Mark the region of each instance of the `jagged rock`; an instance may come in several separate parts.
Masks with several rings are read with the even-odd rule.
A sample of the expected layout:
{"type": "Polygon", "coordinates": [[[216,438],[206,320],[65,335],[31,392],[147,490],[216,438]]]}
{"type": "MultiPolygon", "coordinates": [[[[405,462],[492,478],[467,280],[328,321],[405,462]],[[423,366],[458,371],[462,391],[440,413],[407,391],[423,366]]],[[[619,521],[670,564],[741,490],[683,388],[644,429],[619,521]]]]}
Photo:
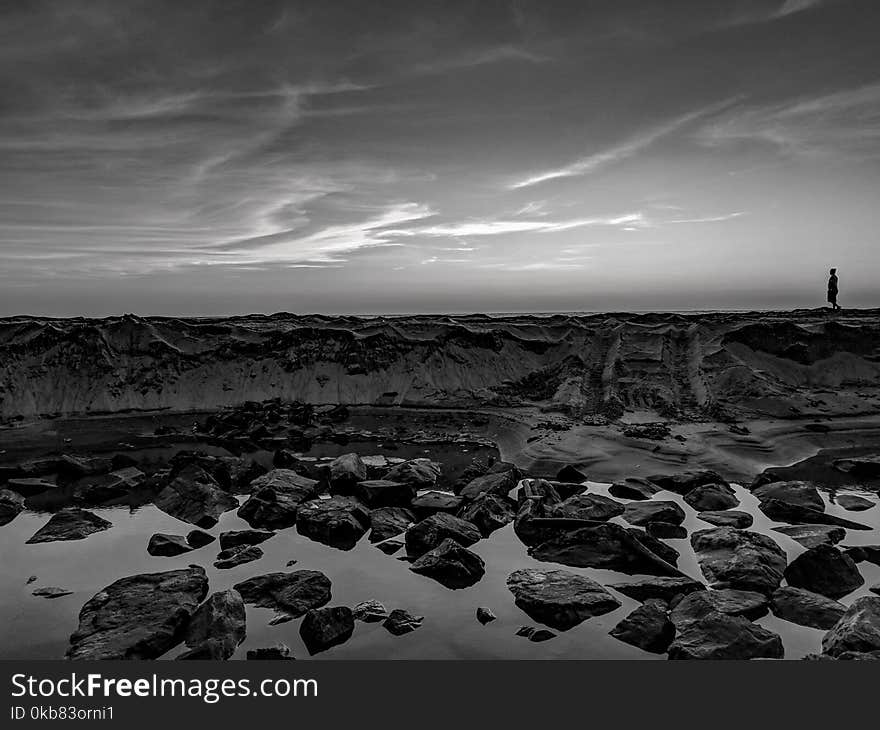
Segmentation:
{"type": "Polygon", "coordinates": [[[846,532],[843,528],[825,525],[793,525],[771,528],[776,532],[786,535],[805,547],[810,548],[823,544],[832,545],[837,544],[845,538],[846,532]]]}
{"type": "Polygon", "coordinates": [[[156,507],[176,518],[202,528],[212,528],[223,513],[238,507],[238,502],[233,496],[219,488],[215,480],[197,465],[188,465],[153,499],[156,507]]]}
{"type": "Polygon", "coordinates": [[[527,626],[522,626],[516,632],[516,636],[527,638],[531,641],[537,643],[549,640],[555,638],[556,634],[546,629],[536,629],[535,627],[527,626]]]}
{"type": "Polygon", "coordinates": [[[30,544],[56,541],[77,540],[84,539],[90,535],[111,528],[112,523],[87,510],[68,508],[55,513],[26,543],[30,544]]]}
{"type": "Polygon", "coordinates": [[[852,546],[844,547],[844,551],[855,563],[865,562],[869,562],[874,564],[880,566],[880,545],[864,545],[860,546],[852,546]]]}
{"type": "Polygon", "coordinates": [[[752,489],[752,494],[761,502],[772,499],[792,505],[809,508],[822,512],[825,510],[825,505],[820,494],[814,485],[801,481],[782,481],[768,483],[752,489]]]}
{"type": "Polygon", "coordinates": [[[371,508],[386,507],[408,507],[416,495],[416,490],[412,485],[400,482],[394,482],[380,479],[364,481],[357,484],[353,490],[355,496],[371,508]]]}
{"type": "Polygon", "coordinates": [[[275,531],[250,529],[248,530],[230,531],[222,532],[219,537],[220,547],[224,550],[240,546],[255,545],[261,544],[275,535],[275,531]]]}
{"type": "Polygon", "coordinates": [[[718,610],[709,599],[707,590],[691,594],[682,599],[671,612],[670,619],[676,630],[676,636],[669,648],[669,659],[731,659],[782,658],[784,654],[782,640],[778,635],[740,616],[726,614],[718,610]]]}
{"type": "Polygon", "coordinates": [[[213,593],[194,613],[186,629],[184,639],[185,645],[195,652],[202,652],[209,655],[211,659],[227,659],[232,656],[236,649],[246,638],[246,612],[244,603],[239,593],[233,590],[225,590],[213,593]]]}
{"type": "Polygon", "coordinates": [[[405,540],[407,554],[412,557],[418,557],[437,547],[449,537],[466,548],[481,540],[481,534],[475,525],[455,516],[443,513],[437,513],[415,524],[406,531],[405,540]]]}
{"type": "Polygon", "coordinates": [[[547,517],[561,517],[603,522],[625,513],[625,505],[604,495],[592,494],[577,494],[566,499],[560,503],[552,506],[547,511],[547,517]]]}
{"type": "MultiPolygon", "coordinates": [[[[133,489],[131,482],[116,474],[108,473],[99,475],[82,477],[71,484],[71,488],[74,499],[89,504],[99,504],[125,496],[133,489]]],[[[142,472],[136,469],[141,475],[145,478],[142,472]]]]}
{"type": "Polygon", "coordinates": [[[280,643],[270,647],[264,647],[246,651],[246,660],[292,660],[291,651],[287,644],[280,643]]]}
{"type": "Polygon", "coordinates": [[[294,618],[301,616],[308,610],[325,605],[331,599],[331,582],[322,572],[309,570],[301,570],[288,573],[278,572],[252,577],[233,586],[240,593],[245,603],[265,608],[270,608],[294,618]]]}
{"type": "Polygon", "coordinates": [[[838,526],[846,529],[869,530],[873,528],[862,524],[841,518],[810,508],[791,504],[774,499],[767,499],[759,503],[759,509],[769,518],[774,521],[792,524],[806,524],[838,526]]]}
{"type": "Polygon", "coordinates": [[[183,554],[189,552],[193,549],[188,543],[185,537],[178,535],[156,533],[151,536],[147,548],[148,555],[157,556],[171,557],[183,554]]]}
{"type": "Polygon", "coordinates": [[[634,525],[643,526],[651,522],[660,521],[679,526],[684,520],[686,515],[679,505],[670,501],[649,500],[649,501],[636,502],[625,505],[623,519],[627,522],[634,525]]]}
{"type": "Polygon", "coordinates": [[[391,555],[397,552],[404,547],[404,543],[399,540],[390,540],[390,539],[376,544],[377,548],[387,555],[391,555]]]}
{"type": "Polygon", "coordinates": [[[354,619],[362,621],[366,623],[373,623],[383,621],[389,616],[384,605],[378,601],[371,599],[360,603],[355,606],[352,612],[354,619]]]}
{"type": "Polygon", "coordinates": [[[189,532],[186,537],[186,541],[191,548],[197,549],[205,546],[215,541],[215,537],[203,531],[196,529],[189,532]]]}
{"type": "Polygon", "coordinates": [[[650,499],[656,494],[664,490],[649,480],[638,478],[628,478],[620,482],[613,483],[609,489],[609,493],[614,497],[641,501],[650,499]]]}
{"type": "Polygon", "coordinates": [[[31,497],[49,491],[57,489],[58,485],[54,480],[40,477],[23,477],[9,479],[6,484],[7,489],[24,497],[31,497]]]}
{"type": "Polygon", "coordinates": [[[507,471],[487,474],[473,480],[459,492],[459,496],[465,499],[475,499],[483,494],[493,494],[497,496],[506,497],[512,489],[516,487],[519,480],[519,471],[512,469],[507,471]]]}
{"type": "Polygon", "coordinates": [[[440,512],[452,514],[458,511],[462,506],[464,502],[463,498],[447,492],[432,490],[421,494],[416,497],[410,502],[410,506],[413,512],[419,517],[425,517],[440,512]]]}
{"type": "Polygon", "coordinates": [[[352,495],[357,484],[368,479],[366,466],[357,453],[348,453],[340,456],[331,461],[328,467],[328,478],[331,494],[352,495]]]}
{"type": "Polygon", "coordinates": [[[130,576],[116,581],[100,591],[85,604],[79,613],[79,626],[71,637],[67,657],[75,660],[120,659],[155,659],[179,643],[192,616],[207,593],[208,583],[204,569],[198,566],[191,566],[186,569],[130,576]]]}
{"type": "Polygon", "coordinates": [[[709,470],[704,471],[687,471],[672,475],[652,475],[647,478],[662,489],[682,495],[686,494],[697,487],[707,484],[715,484],[728,485],[727,481],[716,472],[709,470]]]}
{"type": "Polygon", "coordinates": [[[553,562],[576,567],[587,567],[613,570],[629,574],[680,576],[679,571],[672,565],[645,547],[639,539],[621,526],[613,523],[601,523],[594,527],[586,527],[573,530],[530,549],[529,554],[538,561],[553,562]]]}
{"type": "Polygon", "coordinates": [[[310,655],[316,654],[343,643],[350,638],[354,630],[354,618],[350,608],[343,606],[312,609],[307,612],[300,626],[299,633],[310,655]]]}
{"type": "Polygon", "coordinates": [[[724,484],[705,484],[695,488],[684,495],[684,501],[694,509],[698,511],[718,511],[730,509],[738,506],[740,502],[732,488],[724,484]]]}
{"type": "Polygon", "coordinates": [[[375,509],[370,512],[371,523],[370,542],[374,543],[384,541],[402,534],[415,520],[415,515],[409,510],[399,507],[384,507],[375,509]]]}
{"type": "Polygon", "coordinates": [[[644,531],[634,527],[624,528],[633,537],[646,549],[666,562],[671,566],[675,567],[680,556],[679,551],[661,540],[648,534],[644,531]]]}
{"type": "Polygon", "coordinates": [[[514,596],[516,605],[533,619],[558,630],[567,630],[594,616],[598,616],[616,610],[622,604],[603,587],[591,579],[568,571],[560,570],[543,571],[528,569],[520,569],[511,573],[507,580],[507,586],[514,596]]]}
{"type": "Polygon", "coordinates": [[[662,600],[670,604],[676,597],[699,591],[703,591],[706,587],[701,583],[688,577],[671,577],[660,576],[641,579],[628,583],[611,584],[610,587],[626,596],[638,601],[643,602],[653,599],[662,600]]]}
{"type": "Polygon", "coordinates": [[[754,532],[726,527],[721,527],[694,532],[691,536],[691,543],[704,575],[718,588],[728,587],[770,593],[779,586],[787,563],[786,554],[771,537],[754,532]]]}
{"type": "Polygon", "coordinates": [[[19,494],[8,489],[0,489],[0,526],[8,524],[19,514],[24,510],[24,498],[19,494]]]}
{"type": "Polygon", "coordinates": [[[746,512],[731,510],[725,511],[704,511],[696,514],[699,519],[710,524],[718,526],[727,526],[741,529],[745,529],[752,526],[754,520],[752,515],[746,512]]]}
{"type": "Polygon", "coordinates": [[[393,609],[383,623],[383,627],[391,634],[398,636],[414,631],[420,627],[425,617],[415,616],[402,609],[393,609]]]}
{"type": "Polygon", "coordinates": [[[479,623],[483,625],[487,624],[497,619],[497,616],[487,607],[481,607],[483,606],[477,608],[476,613],[476,617],[479,623]]]}
{"type": "Polygon", "coordinates": [[[790,586],[801,588],[835,599],[839,599],[863,585],[865,581],[852,559],[833,546],[823,544],[809,549],[793,560],[785,570],[785,578],[790,586]]]}
{"type": "Polygon", "coordinates": [[[873,508],[876,503],[866,498],[850,494],[842,494],[837,496],[836,500],[838,505],[849,511],[864,511],[873,508]]]}
{"type": "Polygon", "coordinates": [[[72,595],[73,591],[58,587],[52,586],[37,588],[32,593],[33,596],[42,597],[49,599],[53,599],[70,595],[72,595]]]}
{"type": "Polygon", "coordinates": [[[112,463],[110,459],[101,457],[91,457],[71,455],[61,455],[57,471],[67,477],[72,479],[108,473],[112,468],[112,463]]]}
{"type": "Polygon", "coordinates": [[[406,483],[418,489],[434,489],[441,474],[441,465],[426,458],[417,458],[397,464],[383,476],[384,480],[406,483]]]}
{"type": "Polygon", "coordinates": [[[855,600],[838,622],[824,637],[822,643],[823,653],[835,657],[842,657],[848,653],[870,653],[880,651],[880,597],[866,596],[855,600]]]}
{"type": "Polygon", "coordinates": [[[496,530],[513,521],[515,515],[514,510],[514,504],[509,498],[489,493],[484,493],[462,508],[458,514],[460,518],[476,526],[479,530],[483,537],[488,537],[496,530]]]}
{"type": "Polygon", "coordinates": [[[275,469],[251,482],[251,496],[239,509],[237,514],[248,522],[250,526],[256,528],[282,529],[294,526],[299,505],[318,496],[317,481],[304,477],[291,470],[275,469]]]}
{"type": "Polygon", "coordinates": [[[344,550],[350,550],[370,528],[370,512],[363,504],[353,497],[335,496],[328,499],[317,499],[302,503],[298,510],[296,524],[299,533],[315,541],[344,550]]]}
{"type": "Polygon", "coordinates": [[[610,631],[610,635],[625,643],[635,646],[651,653],[661,654],[667,651],[675,636],[675,628],[668,616],[667,605],[664,601],[656,599],[649,599],[623,619],[610,631]]]}
{"type": "Polygon", "coordinates": [[[581,470],[571,465],[566,465],[557,472],[556,478],[560,481],[581,484],[588,480],[588,476],[581,470]]]}
{"type": "Polygon", "coordinates": [[[769,598],[764,594],[753,591],[734,589],[705,590],[705,598],[712,606],[716,610],[729,615],[742,616],[750,620],[754,620],[768,614],[769,598]]]}
{"type": "Polygon", "coordinates": [[[659,521],[657,522],[650,522],[645,526],[645,530],[648,536],[657,539],[685,539],[687,536],[687,530],[681,526],[659,521]]]}
{"type": "Polygon", "coordinates": [[[770,604],[773,614],[783,619],[799,625],[828,630],[832,628],[840,619],[846,611],[846,606],[834,600],[813,592],[791,586],[779,587],[772,595],[770,604]]]}
{"type": "Polygon", "coordinates": [[[470,587],[481,579],[485,571],[485,566],[483,561],[479,556],[463,547],[454,538],[446,538],[440,545],[425,553],[410,565],[410,570],[416,573],[433,579],[448,588],[456,589],[470,587]]]}
{"type": "Polygon", "coordinates": [[[222,569],[228,569],[260,559],[264,554],[261,548],[255,545],[239,545],[221,550],[213,564],[215,568],[222,569]]]}

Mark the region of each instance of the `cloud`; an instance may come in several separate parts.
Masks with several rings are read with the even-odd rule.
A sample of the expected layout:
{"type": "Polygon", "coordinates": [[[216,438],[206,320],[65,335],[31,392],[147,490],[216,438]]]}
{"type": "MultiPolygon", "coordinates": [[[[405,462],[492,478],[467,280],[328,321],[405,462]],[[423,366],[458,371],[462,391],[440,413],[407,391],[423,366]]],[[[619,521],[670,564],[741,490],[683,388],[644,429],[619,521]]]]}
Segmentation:
{"type": "Polygon", "coordinates": [[[824,0],[786,0],[779,9],[776,14],[777,17],[781,17],[793,14],[821,4],[824,0]]]}
{"type": "Polygon", "coordinates": [[[386,236],[468,237],[491,236],[531,232],[538,233],[551,233],[592,226],[616,226],[634,223],[643,220],[643,214],[637,212],[608,217],[595,217],[555,221],[547,220],[507,220],[503,219],[470,221],[389,230],[385,232],[386,236]]]}

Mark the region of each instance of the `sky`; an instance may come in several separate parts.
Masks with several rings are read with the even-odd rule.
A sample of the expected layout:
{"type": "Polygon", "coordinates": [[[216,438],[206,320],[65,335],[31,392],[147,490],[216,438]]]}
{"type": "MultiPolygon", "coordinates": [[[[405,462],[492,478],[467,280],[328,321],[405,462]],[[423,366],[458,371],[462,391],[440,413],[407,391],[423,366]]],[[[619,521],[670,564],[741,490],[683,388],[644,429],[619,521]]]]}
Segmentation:
{"type": "Polygon", "coordinates": [[[127,0],[5,0],[0,12],[0,315],[103,316],[128,312],[176,316],[261,312],[392,313],[752,309],[824,306],[828,268],[837,266],[843,307],[880,306],[880,4],[874,0],[696,0],[692,2],[514,0],[334,2],[127,0]]]}

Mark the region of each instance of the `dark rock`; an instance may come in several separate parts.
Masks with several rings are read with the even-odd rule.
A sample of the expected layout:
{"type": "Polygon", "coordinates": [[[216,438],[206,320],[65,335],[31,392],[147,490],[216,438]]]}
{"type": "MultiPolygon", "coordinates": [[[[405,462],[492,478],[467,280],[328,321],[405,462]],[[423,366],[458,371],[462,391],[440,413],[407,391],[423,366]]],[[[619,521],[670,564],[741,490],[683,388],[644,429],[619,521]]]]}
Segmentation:
{"type": "Polygon", "coordinates": [[[434,489],[441,474],[441,468],[439,464],[425,458],[417,458],[396,465],[383,476],[384,480],[406,483],[418,489],[434,489]]]}
{"type": "Polygon", "coordinates": [[[768,499],[759,503],[759,509],[769,518],[774,521],[792,524],[806,524],[840,526],[846,529],[865,530],[873,529],[868,526],[821,512],[811,508],[799,506],[773,499],[768,499]]]}
{"type": "Polygon", "coordinates": [[[466,548],[481,540],[481,534],[475,525],[455,516],[443,513],[437,513],[415,524],[406,531],[405,542],[408,556],[418,557],[437,547],[445,540],[450,538],[466,548]]]}
{"type": "Polygon", "coordinates": [[[623,504],[603,495],[593,494],[577,494],[566,499],[560,503],[548,508],[547,517],[564,517],[603,522],[625,513],[625,508],[623,504]]]}
{"type": "Polygon", "coordinates": [[[638,478],[628,478],[620,482],[613,483],[609,489],[609,493],[614,497],[640,501],[650,499],[656,494],[663,490],[658,486],[649,480],[638,478]]]}
{"type": "Polygon", "coordinates": [[[708,484],[715,484],[728,485],[727,481],[716,472],[709,470],[704,471],[688,471],[672,475],[649,475],[648,480],[665,490],[684,495],[697,487],[708,484]]]}
{"type": "Polygon", "coordinates": [[[201,530],[196,529],[189,532],[186,537],[186,541],[191,548],[198,549],[214,542],[217,538],[201,530]]]}
{"type": "Polygon", "coordinates": [[[89,457],[70,455],[62,455],[58,467],[58,472],[71,479],[77,479],[83,477],[104,474],[110,471],[112,467],[111,459],[99,457],[89,457]]]}
{"type": "Polygon", "coordinates": [[[792,561],[785,570],[785,578],[790,586],[802,588],[837,600],[863,585],[865,581],[852,559],[835,547],[823,544],[807,550],[792,561]]]}
{"type": "Polygon", "coordinates": [[[660,539],[686,539],[688,532],[683,526],[671,524],[666,522],[659,521],[657,522],[649,522],[645,528],[647,535],[653,538],[660,539]]]}
{"type": "Polygon", "coordinates": [[[669,648],[669,659],[733,659],[782,658],[784,654],[782,640],[778,635],[740,616],[726,614],[718,610],[709,598],[707,590],[691,594],[682,599],[671,612],[670,618],[676,629],[675,639],[669,648]]]}
{"type": "Polygon", "coordinates": [[[474,525],[478,528],[483,537],[488,537],[496,530],[513,521],[515,515],[514,510],[514,503],[509,498],[489,493],[484,493],[462,508],[457,515],[462,519],[474,525]]]}
{"type": "Polygon", "coordinates": [[[441,544],[420,557],[409,567],[413,572],[433,579],[448,588],[456,589],[470,587],[481,579],[485,571],[485,564],[479,556],[463,547],[455,539],[446,538],[441,544]]]}
{"type": "Polygon", "coordinates": [[[299,633],[310,655],[316,654],[343,643],[350,638],[354,630],[354,620],[352,612],[348,607],[340,606],[312,609],[307,612],[300,626],[299,633]]]}
{"type": "Polygon", "coordinates": [[[670,501],[649,500],[649,501],[636,502],[625,505],[623,519],[627,522],[634,525],[643,526],[651,522],[664,522],[675,525],[680,525],[684,520],[686,515],[680,506],[674,502],[670,501]]]}
{"type": "Polygon", "coordinates": [[[415,515],[409,510],[399,507],[384,507],[375,509],[370,512],[371,525],[370,542],[374,543],[383,541],[401,534],[415,521],[415,515]]]}
{"type": "Polygon", "coordinates": [[[110,462],[111,471],[119,471],[131,468],[139,469],[139,462],[128,454],[120,453],[112,455],[110,462]]]}
{"type": "Polygon", "coordinates": [[[729,615],[742,616],[750,620],[754,620],[767,614],[768,610],[769,600],[766,595],[752,591],[735,589],[720,589],[707,591],[705,598],[712,606],[716,610],[729,615]]]}
{"type": "Polygon", "coordinates": [[[650,552],[657,556],[675,568],[680,555],[679,551],[661,540],[648,534],[644,531],[634,527],[624,528],[639,543],[650,552]]]}
{"type": "Polygon", "coordinates": [[[400,482],[394,482],[380,479],[359,482],[353,489],[354,495],[365,504],[372,508],[383,507],[408,507],[416,495],[416,490],[412,485],[400,482]]]}
{"type": "Polygon", "coordinates": [[[694,509],[698,511],[719,511],[737,507],[740,503],[734,491],[730,486],[723,484],[705,484],[695,488],[684,495],[684,501],[694,509]]]}
{"type": "Polygon", "coordinates": [[[875,478],[880,477],[880,455],[872,455],[863,457],[839,459],[835,460],[833,464],[835,469],[859,478],[875,478]]]}
{"type": "Polygon", "coordinates": [[[509,470],[504,472],[490,473],[473,480],[459,492],[459,496],[465,499],[475,499],[483,494],[493,494],[497,496],[506,497],[516,487],[520,477],[519,470],[509,470]]]}
{"type": "Polygon", "coordinates": [[[773,614],[783,619],[799,625],[827,630],[832,628],[840,619],[847,609],[843,604],[819,594],[803,589],[790,586],[779,587],[772,595],[770,604],[773,614]]]}
{"type": "Polygon", "coordinates": [[[587,577],[563,570],[540,571],[529,569],[520,569],[511,573],[507,580],[507,586],[514,596],[516,605],[533,619],[558,630],[565,631],[594,616],[598,616],[616,610],[621,604],[604,587],[587,577]]]}
{"type": "Polygon", "coordinates": [[[801,481],[782,481],[769,483],[757,487],[752,490],[752,494],[762,502],[772,499],[792,505],[814,509],[820,512],[824,512],[825,506],[821,496],[815,486],[809,483],[801,481]]]}
{"type": "MultiPolygon", "coordinates": [[[[403,541],[389,539],[376,544],[377,548],[387,555],[391,555],[397,552],[405,546],[403,541]]],[[[408,556],[406,559],[409,560],[408,556]]]]}
{"type": "Polygon", "coordinates": [[[440,512],[452,514],[459,511],[464,502],[463,498],[455,495],[451,493],[434,490],[422,493],[411,501],[410,505],[412,509],[418,517],[425,517],[440,512]]]}
{"type": "Polygon", "coordinates": [[[267,469],[259,463],[248,459],[233,457],[217,457],[220,463],[225,470],[228,490],[236,494],[247,494],[251,492],[251,485],[254,480],[268,473],[267,469]]]}
{"type": "Polygon", "coordinates": [[[880,651],[880,597],[866,596],[855,600],[838,622],[824,637],[822,643],[823,653],[835,657],[842,657],[847,653],[870,653],[880,651]]]}
{"type": "Polygon", "coordinates": [[[691,543],[704,575],[717,588],[727,587],[769,593],[779,587],[787,561],[785,552],[768,536],[754,532],[727,527],[721,527],[694,532],[691,537],[691,543]]]}
{"type": "Polygon", "coordinates": [[[9,479],[6,484],[7,489],[24,497],[31,497],[49,491],[57,489],[58,485],[54,480],[38,477],[24,477],[9,479]]]}
{"type": "Polygon", "coordinates": [[[855,563],[865,562],[869,562],[874,564],[880,566],[880,545],[864,545],[860,546],[853,546],[845,547],[844,551],[855,563]]]}
{"type": "Polygon", "coordinates": [[[667,609],[667,604],[663,601],[656,599],[651,599],[638,607],[622,620],[610,631],[610,635],[625,643],[635,646],[651,653],[660,654],[666,652],[675,636],[675,627],[669,619],[667,609]]]}
{"type": "Polygon", "coordinates": [[[24,498],[19,494],[8,489],[0,489],[0,526],[8,524],[19,514],[24,510],[24,498]]]}
{"type": "Polygon", "coordinates": [[[255,545],[239,545],[219,551],[213,566],[218,569],[228,569],[260,559],[264,554],[261,548],[255,545]]]}
{"type": "Polygon", "coordinates": [[[546,641],[555,638],[556,634],[546,629],[536,629],[535,627],[523,626],[516,633],[516,635],[526,638],[533,642],[537,643],[546,641]]]}
{"type": "Polygon", "coordinates": [[[256,479],[251,484],[252,489],[250,498],[240,507],[237,514],[248,522],[250,526],[256,528],[281,529],[294,526],[299,505],[318,496],[317,481],[301,476],[295,472],[284,469],[275,469],[256,479]]]}
{"type": "Polygon", "coordinates": [[[151,536],[147,548],[148,555],[157,556],[171,557],[183,554],[191,551],[192,547],[188,544],[185,537],[178,535],[156,533],[151,536]]]}
{"type": "Polygon", "coordinates": [[[581,470],[571,465],[566,465],[560,469],[556,476],[557,480],[563,482],[567,482],[581,484],[588,480],[588,476],[581,470]]]}
{"type": "Polygon", "coordinates": [[[195,465],[188,465],[154,498],[154,503],[158,508],[176,518],[202,528],[212,528],[223,513],[239,506],[237,500],[218,486],[216,481],[202,469],[195,465]]]}
{"type": "Polygon", "coordinates": [[[368,479],[367,467],[356,453],[348,453],[340,456],[331,461],[328,468],[328,480],[332,494],[352,495],[357,484],[368,479]]]}
{"type": "Polygon", "coordinates": [[[292,660],[291,651],[289,647],[283,643],[279,643],[272,647],[266,647],[246,651],[246,660],[292,660]]]}
{"type": "Polygon", "coordinates": [[[483,606],[477,608],[476,613],[476,617],[479,622],[484,625],[493,621],[497,619],[497,616],[487,607],[481,607],[483,606]]]}
{"type": "Polygon", "coordinates": [[[638,601],[643,602],[654,599],[658,599],[670,603],[676,597],[699,591],[705,590],[705,586],[700,582],[687,577],[650,577],[627,583],[613,584],[609,586],[626,596],[638,601]]]}
{"type": "Polygon", "coordinates": [[[367,600],[356,605],[352,611],[353,618],[367,623],[373,623],[383,621],[389,616],[383,604],[375,600],[367,600]]]}
{"type": "Polygon", "coordinates": [[[836,500],[837,504],[846,510],[851,511],[864,511],[870,509],[875,506],[875,502],[857,495],[847,494],[842,494],[837,496],[836,500]]]}
{"type": "Polygon", "coordinates": [[[370,528],[370,512],[363,504],[353,497],[335,496],[328,499],[317,499],[302,503],[298,509],[296,525],[299,533],[315,541],[344,550],[350,550],[370,528]]]}
{"type": "Polygon", "coordinates": [[[425,617],[415,616],[402,609],[394,609],[383,623],[383,627],[393,635],[398,636],[414,631],[420,627],[425,617]]]}
{"type": "Polygon", "coordinates": [[[786,535],[805,547],[810,548],[823,544],[832,545],[837,544],[845,538],[846,532],[843,528],[825,525],[793,525],[771,528],[776,532],[786,535]]]}
{"type": "Polygon", "coordinates": [[[46,587],[42,587],[37,589],[32,592],[32,596],[43,597],[49,599],[53,599],[69,595],[72,595],[73,591],[53,586],[46,587]]]}
{"type": "Polygon", "coordinates": [[[234,586],[246,603],[265,608],[270,608],[294,618],[302,615],[308,610],[325,605],[331,599],[331,581],[320,571],[301,570],[288,573],[278,572],[252,577],[234,586]]]}
{"type": "Polygon", "coordinates": [[[112,527],[112,523],[87,510],[68,508],[55,513],[26,543],[30,544],[47,542],[84,539],[94,533],[106,530],[112,527]]]}
{"type": "Polygon", "coordinates": [[[208,591],[208,583],[203,567],[191,566],[187,569],[130,576],[116,581],[99,592],[84,605],[79,614],[79,626],[70,639],[71,645],[67,653],[68,659],[156,659],[182,641],[186,626],[208,591]]]}
{"type": "Polygon", "coordinates": [[[261,544],[275,535],[275,531],[249,529],[251,530],[230,531],[222,532],[219,537],[220,547],[224,550],[240,546],[255,545],[261,544]]]}
{"type": "MultiPolygon", "coordinates": [[[[126,496],[136,485],[136,478],[132,477],[133,481],[129,481],[118,475],[110,473],[100,475],[83,477],[75,481],[71,486],[73,495],[76,500],[90,504],[99,504],[126,496]]],[[[138,470],[140,474],[144,480],[146,476],[138,470]]]]}
{"type": "Polygon", "coordinates": [[[213,593],[194,613],[186,629],[183,642],[193,651],[206,646],[203,651],[211,655],[211,659],[229,659],[246,637],[246,613],[244,603],[239,593],[233,590],[226,590],[213,593]]]}
{"type": "Polygon", "coordinates": [[[751,514],[745,512],[732,510],[726,511],[704,511],[697,514],[699,519],[710,524],[718,526],[727,526],[741,529],[745,529],[752,526],[754,520],[751,514]]]}

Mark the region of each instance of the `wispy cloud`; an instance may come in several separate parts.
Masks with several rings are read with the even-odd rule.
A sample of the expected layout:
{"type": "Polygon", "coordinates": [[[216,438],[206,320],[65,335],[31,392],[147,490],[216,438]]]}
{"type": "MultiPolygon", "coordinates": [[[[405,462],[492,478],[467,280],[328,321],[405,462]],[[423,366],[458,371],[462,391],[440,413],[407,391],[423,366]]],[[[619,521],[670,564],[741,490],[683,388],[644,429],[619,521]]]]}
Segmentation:
{"type": "Polygon", "coordinates": [[[385,236],[469,237],[492,236],[520,233],[549,233],[565,231],[577,228],[596,226],[617,226],[635,223],[642,220],[644,216],[639,211],[610,217],[595,217],[561,220],[509,220],[505,219],[468,221],[428,226],[418,226],[402,229],[393,229],[385,231],[385,236]]]}

